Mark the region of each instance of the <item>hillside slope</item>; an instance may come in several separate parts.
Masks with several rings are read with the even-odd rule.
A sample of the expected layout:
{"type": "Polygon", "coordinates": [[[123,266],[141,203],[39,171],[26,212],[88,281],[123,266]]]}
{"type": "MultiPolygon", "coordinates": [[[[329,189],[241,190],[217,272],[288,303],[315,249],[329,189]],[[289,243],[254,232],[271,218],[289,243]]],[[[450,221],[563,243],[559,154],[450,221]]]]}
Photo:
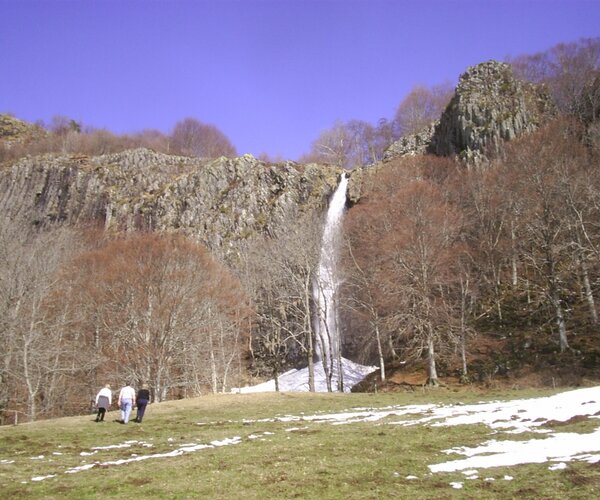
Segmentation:
{"type": "Polygon", "coordinates": [[[0,486],[6,497],[49,498],[124,498],[140,494],[147,498],[328,498],[453,497],[453,489],[460,488],[462,494],[479,498],[510,498],[522,496],[541,498],[593,497],[598,478],[598,422],[593,415],[600,406],[598,386],[569,392],[543,391],[510,391],[459,396],[442,388],[414,394],[281,394],[221,395],[149,405],[143,424],[117,424],[118,411],[109,412],[110,421],[97,425],[89,415],[0,428],[0,486]]]}

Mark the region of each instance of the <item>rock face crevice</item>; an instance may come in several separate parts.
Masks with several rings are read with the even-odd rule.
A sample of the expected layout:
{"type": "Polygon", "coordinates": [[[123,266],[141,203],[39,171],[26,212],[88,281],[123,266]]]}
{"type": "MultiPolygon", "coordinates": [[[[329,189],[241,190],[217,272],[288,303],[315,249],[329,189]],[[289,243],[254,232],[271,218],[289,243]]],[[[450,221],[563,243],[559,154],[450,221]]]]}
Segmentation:
{"type": "Polygon", "coordinates": [[[164,231],[179,230],[212,248],[235,246],[236,242],[261,234],[278,232],[304,215],[323,212],[329,196],[338,185],[340,170],[327,166],[315,164],[302,165],[292,162],[268,164],[248,155],[232,159],[223,157],[210,161],[161,154],[145,149],[138,149],[116,154],[93,157],[70,155],[45,155],[25,158],[0,171],[0,209],[6,215],[37,226],[55,222],[74,224],[94,223],[110,229],[126,230],[148,228],[164,231]]]}
{"type": "Polygon", "coordinates": [[[453,97],[438,121],[417,134],[402,138],[391,146],[386,153],[384,160],[390,160],[398,156],[427,153],[442,156],[456,156],[468,163],[477,163],[486,157],[486,154],[497,152],[503,141],[508,141],[533,131],[549,118],[555,115],[555,107],[545,88],[516,79],[510,65],[495,61],[489,61],[469,68],[461,75],[453,97]]]}

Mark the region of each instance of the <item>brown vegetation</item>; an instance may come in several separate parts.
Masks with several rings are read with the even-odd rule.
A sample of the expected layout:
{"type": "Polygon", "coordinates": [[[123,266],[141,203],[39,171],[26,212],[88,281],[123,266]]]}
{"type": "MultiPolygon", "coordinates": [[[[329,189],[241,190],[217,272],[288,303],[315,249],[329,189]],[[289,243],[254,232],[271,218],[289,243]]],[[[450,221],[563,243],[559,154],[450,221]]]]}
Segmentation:
{"type": "Polygon", "coordinates": [[[247,340],[250,312],[237,280],[212,258],[205,248],[177,235],[137,234],[96,242],[95,249],[85,250],[74,243],[87,240],[71,230],[52,229],[43,237],[15,241],[11,223],[4,223],[0,246],[3,256],[1,299],[3,309],[2,342],[5,347],[0,381],[2,414],[9,409],[22,412],[31,420],[44,416],[79,413],[86,408],[86,398],[107,382],[117,387],[129,380],[137,385],[146,382],[151,386],[153,400],[196,395],[203,391],[220,392],[229,387],[231,378],[239,371],[247,340]]]}
{"type": "Polygon", "coordinates": [[[424,156],[394,161],[372,175],[372,187],[347,216],[350,258],[346,258],[347,286],[352,305],[347,314],[352,331],[362,335],[349,339],[350,346],[363,353],[363,361],[374,362],[382,349],[384,360],[420,363],[420,352],[427,352],[429,380],[433,380],[432,352],[441,364],[443,376],[458,374],[464,380],[488,381],[499,376],[553,370],[547,380],[568,382],[599,375],[597,331],[598,231],[600,188],[593,173],[599,158],[583,144],[583,128],[571,119],[559,119],[533,134],[506,145],[501,156],[481,169],[463,169],[449,161],[424,156]],[[492,350],[481,348],[491,340],[495,344],[492,350]]]}
{"type": "MultiPolygon", "coordinates": [[[[96,155],[111,154],[141,147],[164,153],[198,157],[206,159],[222,156],[232,157],[236,155],[236,149],[227,137],[213,125],[204,124],[194,118],[187,118],[177,123],[171,134],[165,134],[157,130],[145,130],[138,133],[118,135],[107,130],[87,127],[76,121],[63,116],[56,116],[48,126],[41,124],[29,125],[1,114],[11,121],[23,124],[18,135],[4,137],[0,129],[0,163],[4,161],[12,161],[27,155],[33,155],[50,153],[96,155]]],[[[0,127],[4,126],[3,120],[0,120],[0,127]]]]}

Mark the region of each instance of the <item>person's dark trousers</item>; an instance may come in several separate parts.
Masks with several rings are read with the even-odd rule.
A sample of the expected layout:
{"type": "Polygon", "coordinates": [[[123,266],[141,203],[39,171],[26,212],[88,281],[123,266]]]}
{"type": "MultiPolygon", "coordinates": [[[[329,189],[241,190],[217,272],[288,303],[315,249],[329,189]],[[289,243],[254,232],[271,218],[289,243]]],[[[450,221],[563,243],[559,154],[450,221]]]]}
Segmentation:
{"type": "Polygon", "coordinates": [[[137,408],[137,414],[135,420],[136,422],[141,423],[143,419],[146,407],[149,401],[145,400],[140,400],[136,402],[137,408]]]}
{"type": "Polygon", "coordinates": [[[102,407],[101,407],[99,408],[98,409],[98,413],[96,418],[96,422],[103,421],[106,411],[106,409],[102,407]]]}

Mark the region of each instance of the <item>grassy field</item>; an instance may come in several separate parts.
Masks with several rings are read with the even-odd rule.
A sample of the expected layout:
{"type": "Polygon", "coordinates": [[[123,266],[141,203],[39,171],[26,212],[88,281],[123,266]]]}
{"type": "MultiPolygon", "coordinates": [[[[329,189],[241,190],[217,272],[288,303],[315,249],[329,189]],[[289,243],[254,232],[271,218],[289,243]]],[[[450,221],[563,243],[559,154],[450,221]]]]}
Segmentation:
{"type": "MultiPolygon", "coordinates": [[[[341,425],[303,420],[288,421],[287,415],[302,416],[408,404],[459,403],[550,395],[549,391],[506,391],[484,395],[439,389],[399,394],[341,394],[273,393],[208,396],[195,399],[150,405],[143,424],[117,424],[118,411],[109,412],[105,423],[95,423],[91,415],[65,418],[0,428],[0,497],[5,498],[86,498],[107,497],[223,498],[434,498],[591,498],[600,496],[600,466],[572,461],[565,470],[549,471],[547,463],[481,470],[479,479],[467,480],[462,472],[431,474],[427,466],[454,458],[442,451],[457,446],[474,446],[490,439],[490,429],[482,425],[446,427],[387,425],[401,417],[391,416],[382,421],[351,423],[341,425]],[[451,482],[462,482],[462,489],[453,489],[451,482]]],[[[589,432],[591,427],[581,422],[560,426],[560,432],[589,432]]]]}

